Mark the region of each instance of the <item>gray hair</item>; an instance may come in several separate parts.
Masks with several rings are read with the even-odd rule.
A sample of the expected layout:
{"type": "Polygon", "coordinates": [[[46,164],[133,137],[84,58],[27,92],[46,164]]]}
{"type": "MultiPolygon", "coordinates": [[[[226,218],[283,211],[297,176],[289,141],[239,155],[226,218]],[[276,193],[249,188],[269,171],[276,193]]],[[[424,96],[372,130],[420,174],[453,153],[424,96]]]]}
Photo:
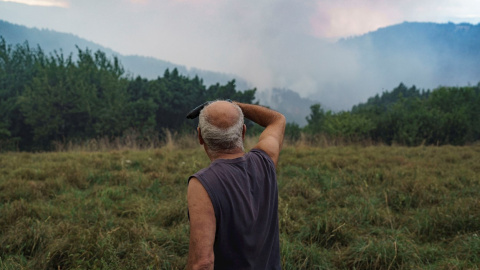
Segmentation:
{"type": "Polygon", "coordinates": [[[208,116],[205,112],[205,110],[201,110],[199,117],[199,127],[201,131],[202,138],[210,151],[215,153],[224,151],[233,150],[237,148],[244,150],[242,134],[243,134],[244,117],[242,110],[237,104],[232,103],[238,112],[239,116],[237,121],[232,126],[225,128],[220,128],[212,124],[208,116]]]}

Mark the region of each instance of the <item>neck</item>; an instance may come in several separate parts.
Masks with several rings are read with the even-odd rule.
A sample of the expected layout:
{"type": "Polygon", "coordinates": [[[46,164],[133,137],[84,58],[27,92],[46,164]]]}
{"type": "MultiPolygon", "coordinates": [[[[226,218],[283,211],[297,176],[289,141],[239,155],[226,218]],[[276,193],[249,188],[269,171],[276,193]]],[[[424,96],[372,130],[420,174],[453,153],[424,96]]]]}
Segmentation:
{"type": "Polygon", "coordinates": [[[217,159],[234,159],[240,157],[241,157],[245,154],[243,150],[238,148],[230,152],[216,152],[206,151],[208,156],[212,162],[217,159]]]}

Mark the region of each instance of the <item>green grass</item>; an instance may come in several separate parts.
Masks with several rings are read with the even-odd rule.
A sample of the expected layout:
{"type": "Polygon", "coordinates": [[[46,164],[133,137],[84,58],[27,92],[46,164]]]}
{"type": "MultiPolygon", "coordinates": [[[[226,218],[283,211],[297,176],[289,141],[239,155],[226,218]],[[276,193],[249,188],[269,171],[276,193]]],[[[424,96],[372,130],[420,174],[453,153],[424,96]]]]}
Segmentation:
{"type": "MultiPolygon", "coordinates": [[[[279,194],[279,215],[282,264],[284,269],[480,269],[480,145],[460,147],[419,147],[415,148],[379,146],[364,147],[348,146],[317,148],[288,146],[282,151],[278,172],[279,194]]],[[[184,269],[187,260],[189,231],[186,204],[187,177],[210,162],[201,148],[188,149],[164,148],[151,150],[123,150],[104,152],[6,153],[0,154],[0,269],[184,269]]]]}

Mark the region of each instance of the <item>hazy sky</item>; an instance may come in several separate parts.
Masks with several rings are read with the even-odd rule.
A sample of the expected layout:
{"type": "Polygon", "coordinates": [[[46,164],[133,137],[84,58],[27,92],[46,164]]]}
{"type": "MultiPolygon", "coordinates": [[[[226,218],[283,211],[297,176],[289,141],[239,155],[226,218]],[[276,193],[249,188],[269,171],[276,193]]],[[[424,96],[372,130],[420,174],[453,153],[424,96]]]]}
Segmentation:
{"type": "Polygon", "coordinates": [[[480,0],[292,0],[0,0],[0,19],[22,25],[71,33],[110,48],[122,54],[134,54],[154,57],[190,67],[236,74],[249,80],[258,88],[277,87],[297,87],[296,91],[306,95],[312,91],[311,78],[291,82],[274,71],[279,65],[285,65],[283,72],[298,72],[309,59],[296,59],[304,47],[303,41],[322,40],[334,41],[336,38],[362,34],[379,28],[407,21],[453,23],[468,22],[474,24],[480,23],[480,0]]]}

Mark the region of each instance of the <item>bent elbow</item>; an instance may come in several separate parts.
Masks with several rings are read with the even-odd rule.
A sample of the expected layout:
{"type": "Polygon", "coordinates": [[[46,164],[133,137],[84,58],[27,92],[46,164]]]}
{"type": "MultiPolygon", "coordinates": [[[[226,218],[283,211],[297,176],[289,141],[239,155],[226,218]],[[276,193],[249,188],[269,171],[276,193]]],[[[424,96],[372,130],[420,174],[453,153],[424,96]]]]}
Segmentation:
{"type": "Polygon", "coordinates": [[[279,114],[278,118],[277,119],[278,122],[281,123],[281,124],[285,130],[286,124],[286,118],[283,114],[279,114]]]}
{"type": "Polygon", "coordinates": [[[285,124],[286,122],[286,117],[282,114],[278,112],[277,113],[274,117],[274,122],[279,123],[285,124]]]}

